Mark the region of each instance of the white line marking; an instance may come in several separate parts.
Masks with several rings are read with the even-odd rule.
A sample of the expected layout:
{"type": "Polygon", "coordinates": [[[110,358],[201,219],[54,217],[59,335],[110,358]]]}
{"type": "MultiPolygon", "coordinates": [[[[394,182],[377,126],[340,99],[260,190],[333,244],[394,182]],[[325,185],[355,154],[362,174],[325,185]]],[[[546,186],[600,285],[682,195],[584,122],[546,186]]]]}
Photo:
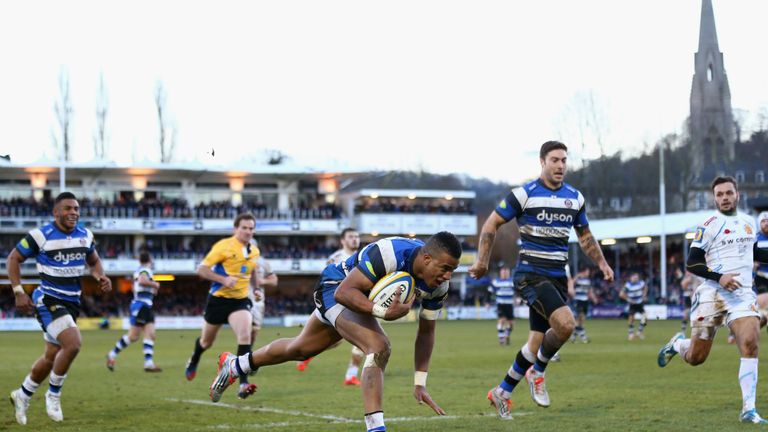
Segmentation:
{"type": "Polygon", "coordinates": [[[220,403],[214,403],[209,401],[199,400],[190,400],[184,399],[166,398],[166,400],[171,401],[193,404],[227,408],[240,410],[260,412],[265,412],[297,416],[301,416],[313,418],[317,418],[339,422],[350,422],[354,420],[343,417],[329,415],[315,414],[298,411],[277,409],[273,408],[261,407],[241,406],[232,404],[220,403]]]}
{"type": "MultiPolygon", "coordinates": [[[[230,424],[222,424],[207,426],[212,429],[250,428],[259,429],[276,427],[303,426],[326,424],[355,423],[363,423],[363,420],[331,415],[315,414],[305,412],[290,410],[284,410],[275,408],[243,406],[224,403],[215,403],[203,400],[195,400],[171,398],[164,399],[169,401],[200,405],[217,407],[256,412],[264,412],[328,420],[328,422],[309,422],[303,421],[293,422],[287,421],[281,422],[242,424],[238,425],[230,424]]],[[[385,422],[389,423],[422,421],[447,420],[468,419],[480,417],[496,417],[495,413],[486,413],[478,415],[460,415],[426,416],[397,417],[387,418],[385,422]]],[[[512,416],[524,416],[534,414],[531,412],[515,412],[512,416]]]]}

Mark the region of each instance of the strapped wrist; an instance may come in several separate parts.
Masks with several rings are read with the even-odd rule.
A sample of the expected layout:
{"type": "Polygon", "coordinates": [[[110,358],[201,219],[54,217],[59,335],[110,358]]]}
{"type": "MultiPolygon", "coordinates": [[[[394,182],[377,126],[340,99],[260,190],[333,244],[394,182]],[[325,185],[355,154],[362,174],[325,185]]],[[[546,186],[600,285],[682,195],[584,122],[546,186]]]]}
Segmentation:
{"type": "Polygon", "coordinates": [[[13,289],[14,295],[26,294],[21,284],[13,286],[13,289]]]}
{"type": "Polygon", "coordinates": [[[386,308],[380,304],[374,304],[372,308],[372,315],[375,317],[379,318],[384,319],[387,309],[388,308],[386,308]]]}
{"type": "Polygon", "coordinates": [[[414,386],[421,386],[426,387],[426,384],[428,372],[424,371],[415,371],[414,376],[414,386]]]}

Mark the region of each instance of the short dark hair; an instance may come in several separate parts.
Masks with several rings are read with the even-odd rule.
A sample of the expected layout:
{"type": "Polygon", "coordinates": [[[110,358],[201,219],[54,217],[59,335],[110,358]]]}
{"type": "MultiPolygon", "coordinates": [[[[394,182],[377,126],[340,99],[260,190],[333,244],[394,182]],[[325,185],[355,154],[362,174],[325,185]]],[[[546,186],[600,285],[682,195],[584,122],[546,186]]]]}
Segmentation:
{"type": "Polygon", "coordinates": [[[340,234],[340,239],[343,239],[347,233],[352,232],[357,232],[356,228],[348,227],[347,228],[343,229],[340,234]]]}
{"type": "Polygon", "coordinates": [[[54,204],[57,204],[63,200],[68,199],[72,199],[77,200],[76,196],[73,193],[65,191],[66,192],[62,192],[54,199],[54,204]]]}
{"type": "Polygon", "coordinates": [[[441,251],[446,252],[454,258],[459,259],[462,254],[462,248],[461,244],[454,234],[446,231],[441,231],[430,237],[426,242],[424,247],[424,251],[429,254],[434,256],[441,251]]]}
{"type": "Polygon", "coordinates": [[[738,186],[737,182],[735,178],[731,176],[719,176],[715,177],[711,184],[711,188],[714,192],[714,189],[717,185],[725,183],[731,183],[733,184],[736,191],[738,191],[738,186]]]}
{"type": "Polygon", "coordinates": [[[541,145],[540,152],[540,159],[545,159],[548,153],[554,150],[558,150],[559,149],[563,150],[567,152],[568,150],[566,145],[561,142],[557,141],[548,141],[541,145]]]}
{"type": "Polygon", "coordinates": [[[150,254],[146,251],[142,251],[139,256],[139,262],[143,264],[148,263],[151,261],[151,257],[150,254]]]}
{"type": "Polygon", "coordinates": [[[252,220],[255,224],[256,219],[254,215],[251,213],[242,213],[237,215],[234,221],[234,228],[238,228],[241,221],[244,220],[252,220]]]}

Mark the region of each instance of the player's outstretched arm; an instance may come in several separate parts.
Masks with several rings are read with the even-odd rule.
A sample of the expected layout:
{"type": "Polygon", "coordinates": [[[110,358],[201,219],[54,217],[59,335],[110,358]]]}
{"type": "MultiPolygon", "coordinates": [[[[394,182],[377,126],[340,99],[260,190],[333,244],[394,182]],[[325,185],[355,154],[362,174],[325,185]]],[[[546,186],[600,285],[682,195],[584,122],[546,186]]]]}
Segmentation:
{"type": "Polygon", "coordinates": [[[597,241],[592,234],[588,226],[581,227],[575,227],[581,248],[584,252],[593,262],[597,264],[599,268],[604,274],[604,280],[613,281],[614,277],[614,272],[608,264],[597,241]]]}
{"type": "Polygon", "coordinates": [[[507,222],[497,213],[493,211],[483,224],[480,235],[480,242],[478,246],[478,256],[476,261],[468,270],[469,274],[474,278],[479,278],[487,273],[490,259],[491,252],[495,239],[496,234],[500,226],[507,222]]]}
{"type": "Polygon", "coordinates": [[[6,262],[9,279],[14,290],[15,302],[15,306],[18,311],[25,314],[29,314],[33,311],[34,305],[30,297],[21,289],[20,265],[26,259],[14,248],[9,255],[6,262]]]}
{"type": "Polygon", "coordinates": [[[414,358],[415,371],[414,380],[414,396],[419,403],[428,405],[431,408],[439,415],[446,415],[445,411],[433,401],[426,388],[426,382],[427,374],[435,339],[435,329],[436,321],[421,318],[415,343],[414,358]]]}
{"type": "Polygon", "coordinates": [[[94,249],[92,252],[88,254],[86,258],[86,262],[91,270],[91,274],[97,281],[102,292],[109,292],[112,288],[110,279],[106,275],[103,268],[102,263],[98,254],[94,249]]]}

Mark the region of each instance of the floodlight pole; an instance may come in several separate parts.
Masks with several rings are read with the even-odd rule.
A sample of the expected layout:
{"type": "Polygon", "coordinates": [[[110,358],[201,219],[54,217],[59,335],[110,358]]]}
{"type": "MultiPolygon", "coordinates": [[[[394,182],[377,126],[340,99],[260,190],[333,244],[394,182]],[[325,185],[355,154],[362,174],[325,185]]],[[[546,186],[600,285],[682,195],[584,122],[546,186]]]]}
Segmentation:
{"type": "Polygon", "coordinates": [[[59,182],[59,194],[65,191],[66,184],[65,175],[65,168],[66,158],[63,142],[62,138],[60,148],[60,159],[59,182]]]}
{"type": "Polygon", "coordinates": [[[659,181],[660,220],[661,227],[660,242],[660,282],[661,296],[664,300],[665,304],[667,299],[667,267],[666,244],[665,213],[666,215],[665,190],[664,159],[664,139],[661,139],[659,143],[660,174],[659,181]]]}

